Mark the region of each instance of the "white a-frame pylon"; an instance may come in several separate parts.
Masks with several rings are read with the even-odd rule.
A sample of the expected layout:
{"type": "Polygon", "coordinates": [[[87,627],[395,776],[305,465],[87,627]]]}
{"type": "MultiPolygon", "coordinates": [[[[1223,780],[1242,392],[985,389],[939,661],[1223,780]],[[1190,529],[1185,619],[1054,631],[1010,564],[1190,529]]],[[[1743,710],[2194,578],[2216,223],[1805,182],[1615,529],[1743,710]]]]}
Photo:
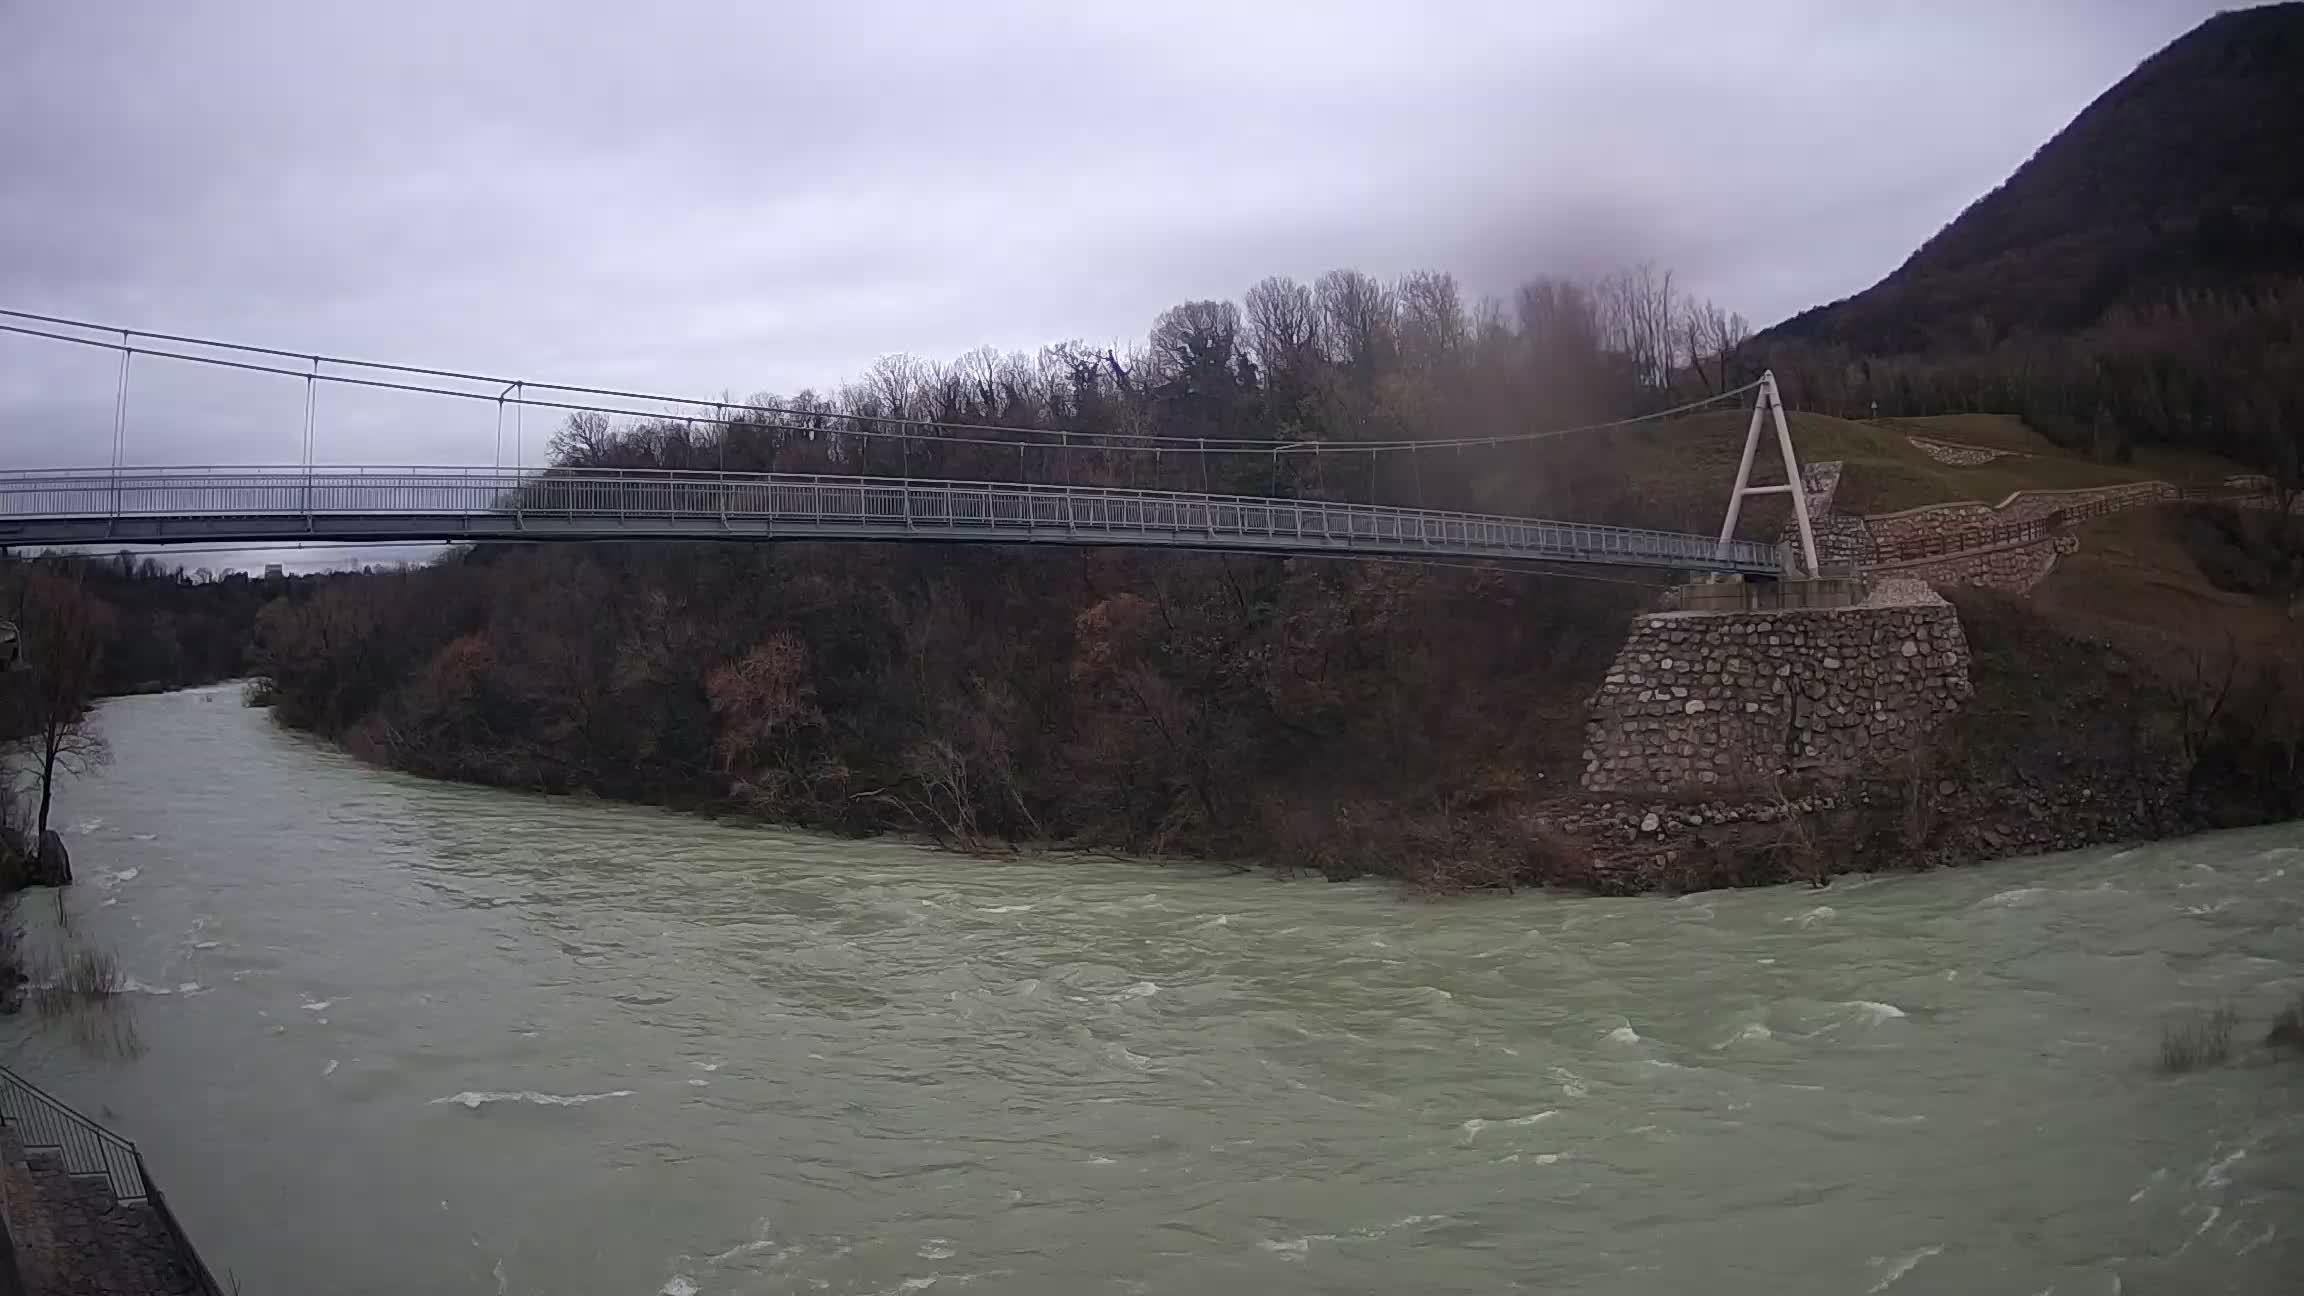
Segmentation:
{"type": "Polygon", "coordinates": [[[1789,493],[1800,536],[1803,579],[1820,574],[1816,546],[1803,480],[1772,371],[1762,375],[1744,449],[1720,534],[1721,554],[1725,556],[1727,543],[1732,539],[1746,496],[1789,493]],[[1750,486],[1752,469],[1762,433],[1764,419],[1771,417],[1786,476],[1785,485],[1750,486]]]}

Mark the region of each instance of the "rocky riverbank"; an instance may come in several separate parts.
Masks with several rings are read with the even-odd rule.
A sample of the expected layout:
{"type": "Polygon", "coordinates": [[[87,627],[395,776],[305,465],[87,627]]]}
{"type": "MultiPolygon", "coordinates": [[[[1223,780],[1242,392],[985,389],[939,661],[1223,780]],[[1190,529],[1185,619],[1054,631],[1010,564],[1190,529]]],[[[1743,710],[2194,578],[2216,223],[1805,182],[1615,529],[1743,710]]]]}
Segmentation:
{"type": "Polygon", "coordinates": [[[1612,895],[1805,881],[1822,886],[1839,873],[1954,867],[2003,858],[2178,836],[2215,827],[2191,809],[2175,782],[1992,787],[1924,777],[1920,782],[1882,780],[1780,798],[1670,802],[1632,799],[1566,798],[1543,807],[1536,821],[1589,858],[1589,889],[1612,895]]]}

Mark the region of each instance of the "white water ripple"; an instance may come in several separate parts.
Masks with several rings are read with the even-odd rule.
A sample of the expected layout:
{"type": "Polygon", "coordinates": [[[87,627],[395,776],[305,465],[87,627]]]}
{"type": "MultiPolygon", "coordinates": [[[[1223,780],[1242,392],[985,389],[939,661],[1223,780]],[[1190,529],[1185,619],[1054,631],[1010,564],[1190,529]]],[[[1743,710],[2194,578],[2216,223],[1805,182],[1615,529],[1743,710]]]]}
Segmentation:
{"type": "Polygon", "coordinates": [[[616,1090],[598,1093],[562,1095],[531,1091],[466,1091],[431,1101],[430,1105],[455,1104],[474,1110],[491,1103],[521,1103],[551,1106],[578,1106],[614,1098],[634,1096],[635,1090],[616,1090]]]}
{"type": "Polygon", "coordinates": [[[1944,1251],[1943,1245],[1935,1244],[1922,1247],[1908,1254],[1893,1260],[1883,1257],[1874,1257],[1868,1262],[1875,1267],[1884,1267],[1883,1276],[1867,1290],[1871,1293],[1883,1292],[1909,1273],[1923,1261],[1944,1251]]]}

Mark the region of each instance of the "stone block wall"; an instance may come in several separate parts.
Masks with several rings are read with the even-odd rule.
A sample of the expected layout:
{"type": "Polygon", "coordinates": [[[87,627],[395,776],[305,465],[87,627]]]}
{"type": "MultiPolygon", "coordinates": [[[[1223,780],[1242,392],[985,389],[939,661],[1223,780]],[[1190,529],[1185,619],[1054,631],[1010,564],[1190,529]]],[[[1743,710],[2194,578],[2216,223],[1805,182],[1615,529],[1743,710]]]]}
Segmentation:
{"type": "Polygon", "coordinates": [[[1594,698],[1587,730],[1583,785],[1590,792],[1713,796],[1763,787],[1777,775],[1848,774],[1900,752],[1970,697],[1968,646],[1953,608],[1923,588],[1900,584],[1864,605],[1846,609],[1732,613],[1675,612],[1641,615],[1594,698]]]}
{"type": "MultiPolygon", "coordinates": [[[[2072,490],[2015,492],[1996,506],[1977,501],[1960,501],[1865,517],[1835,515],[1819,522],[1819,543],[1828,558],[1847,554],[1856,570],[1918,578],[1936,585],[1974,585],[2018,594],[2027,592],[2052,571],[2059,556],[2077,551],[2078,539],[2066,533],[1992,544],[1989,537],[2001,527],[2044,520],[2058,513],[2090,507],[2120,509],[2175,500],[2183,493],[2171,483],[2156,481],[2072,490]],[[1976,548],[1953,553],[1937,553],[1945,542],[1960,543],[1963,537],[1974,537],[1976,548]]],[[[2271,502],[2261,479],[2235,476],[2222,483],[2231,490],[2257,493],[2238,495],[2231,501],[2244,507],[2261,507],[2271,502]]]]}
{"type": "Polygon", "coordinates": [[[1813,517],[1812,523],[1816,536],[1820,561],[1827,571],[1851,570],[1864,571],[1876,565],[1878,549],[1865,516],[1834,513],[1813,517]]]}
{"type": "Polygon", "coordinates": [[[1941,558],[1878,567],[1877,571],[1918,579],[1935,586],[1956,585],[1973,586],[2019,594],[2028,592],[2052,571],[2059,556],[2078,551],[2078,538],[2067,534],[1951,555],[1941,558]]]}
{"type": "Polygon", "coordinates": [[[1869,516],[1866,520],[1875,542],[1887,556],[1909,542],[1927,543],[1987,529],[2042,520],[2059,512],[2101,502],[2127,507],[2177,498],[2179,490],[2167,482],[2153,481],[2098,488],[2016,492],[1996,506],[1977,501],[1963,501],[1869,516]]]}
{"type": "MultiPolygon", "coordinates": [[[[1827,571],[1863,570],[1872,564],[1876,551],[1865,517],[1835,512],[1836,493],[1844,470],[1841,461],[1818,461],[1802,466],[1803,484],[1818,550],[1818,559],[1827,571]]],[[[1779,543],[1797,549],[1799,542],[1797,519],[1786,519],[1779,536],[1779,543]]]]}
{"type": "Polygon", "coordinates": [[[1833,513],[1837,489],[1843,475],[1842,461],[1819,461],[1802,465],[1801,472],[1805,501],[1812,519],[1833,513]]]}

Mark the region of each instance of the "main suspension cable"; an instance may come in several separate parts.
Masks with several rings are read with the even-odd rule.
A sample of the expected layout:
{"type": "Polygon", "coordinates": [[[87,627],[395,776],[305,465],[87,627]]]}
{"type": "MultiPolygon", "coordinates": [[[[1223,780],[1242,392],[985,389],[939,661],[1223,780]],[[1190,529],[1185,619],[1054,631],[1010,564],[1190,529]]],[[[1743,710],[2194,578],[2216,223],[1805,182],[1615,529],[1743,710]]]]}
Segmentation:
{"type": "Polygon", "coordinates": [[[595,413],[641,420],[681,421],[721,428],[767,428],[809,434],[1008,447],[1019,444],[1014,436],[1057,438],[1056,449],[1107,452],[1168,449],[1229,454],[1407,453],[1421,449],[1478,448],[1522,444],[1667,420],[1727,402],[1758,389],[1759,380],[1662,410],[1608,421],[1540,431],[1472,437],[1372,441],[1304,440],[1285,442],[1253,438],[1200,438],[981,423],[963,423],[752,404],[740,406],[744,413],[730,418],[724,401],[506,378],[460,371],[322,355],[180,335],[144,332],[0,307],[0,316],[77,329],[103,330],[121,338],[86,337],[0,322],[0,332],[194,364],[382,390],[512,405],[516,413],[529,406],[571,413],[595,413]],[[513,388],[513,397],[431,384],[316,372],[320,364],[513,388]],[[530,396],[532,390],[716,410],[710,418],[530,396]],[[311,368],[290,368],[136,344],[127,339],[151,340],[302,361],[311,368]],[[806,422],[763,422],[761,415],[806,422]],[[971,436],[967,433],[1009,433],[1008,437],[971,436]],[[857,424],[853,427],[823,426],[827,422],[857,424]]]}

